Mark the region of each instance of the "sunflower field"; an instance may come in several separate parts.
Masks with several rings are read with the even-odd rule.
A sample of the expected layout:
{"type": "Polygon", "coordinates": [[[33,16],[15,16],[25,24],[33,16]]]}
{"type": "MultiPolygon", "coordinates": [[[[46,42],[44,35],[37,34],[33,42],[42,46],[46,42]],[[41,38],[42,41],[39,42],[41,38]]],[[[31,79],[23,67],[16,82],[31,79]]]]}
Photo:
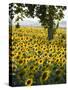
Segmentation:
{"type": "Polygon", "coordinates": [[[56,84],[66,83],[66,30],[61,28],[58,28],[55,33],[52,40],[49,41],[48,38],[48,33],[47,29],[45,29],[41,27],[23,27],[17,28],[19,29],[13,27],[12,32],[9,32],[9,39],[11,43],[9,46],[10,53],[9,54],[10,65],[8,66],[10,67],[9,70],[11,71],[12,68],[12,72],[10,74],[12,77],[12,85],[17,86],[26,86],[39,85],[56,84]]]}

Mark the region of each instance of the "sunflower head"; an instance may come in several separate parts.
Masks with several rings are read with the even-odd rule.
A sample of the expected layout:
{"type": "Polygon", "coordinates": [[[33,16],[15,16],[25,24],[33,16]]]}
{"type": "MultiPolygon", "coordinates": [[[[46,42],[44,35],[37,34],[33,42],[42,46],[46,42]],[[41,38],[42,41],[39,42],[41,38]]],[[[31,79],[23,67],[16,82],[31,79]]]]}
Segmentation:
{"type": "Polygon", "coordinates": [[[27,79],[25,82],[26,87],[27,86],[31,86],[33,82],[33,80],[31,79],[27,79]]]}
{"type": "Polygon", "coordinates": [[[39,58],[38,63],[39,65],[43,64],[44,60],[40,59],[39,58]]]}
{"type": "Polygon", "coordinates": [[[46,71],[44,71],[41,78],[44,82],[45,81],[49,78],[50,75],[50,71],[48,70],[46,71]]]}
{"type": "Polygon", "coordinates": [[[21,65],[23,65],[24,60],[23,62],[23,60],[19,60],[18,63],[21,65]]]}

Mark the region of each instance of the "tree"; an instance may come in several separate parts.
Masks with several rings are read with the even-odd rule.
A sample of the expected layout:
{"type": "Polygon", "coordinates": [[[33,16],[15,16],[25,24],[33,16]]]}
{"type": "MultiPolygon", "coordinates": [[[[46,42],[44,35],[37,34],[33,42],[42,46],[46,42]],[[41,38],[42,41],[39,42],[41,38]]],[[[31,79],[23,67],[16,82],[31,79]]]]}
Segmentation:
{"type": "Polygon", "coordinates": [[[10,3],[9,6],[9,15],[10,27],[12,26],[12,23],[15,16],[16,16],[15,23],[16,21],[16,26],[18,26],[17,29],[19,26],[19,20],[23,20],[23,19],[26,15],[26,10],[27,12],[26,8],[24,11],[25,5],[24,4],[18,3],[10,3]]]}
{"type": "Polygon", "coordinates": [[[39,18],[40,20],[41,25],[45,28],[48,28],[48,38],[49,40],[53,39],[53,34],[58,26],[59,25],[59,21],[64,17],[63,11],[67,8],[64,6],[54,6],[48,5],[50,6],[42,5],[25,5],[28,7],[29,13],[31,17],[35,17],[35,16],[39,18]],[[57,20],[57,24],[56,22],[57,20]]]}
{"type": "Polygon", "coordinates": [[[14,6],[15,9],[13,11],[11,7],[11,9],[9,9],[9,15],[11,19],[11,20],[15,17],[13,16],[17,14],[17,16],[17,17],[16,21],[19,26],[19,22],[17,22],[21,19],[22,21],[24,17],[30,17],[35,18],[33,17],[38,17],[40,20],[41,25],[45,28],[48,28],[48,38],[49,40],[53,39],[53,34],[58,26],[59,25],[59,21],[64,17],[63,11],[67,8],[64,6],[59,6],[45,5],[40,5],[36,4],[38,5],[34,4],[24,4],[16,3],[15,5],[11,4],[10,5],[12,8],[14,6]],[[19,14],[20,12],[20,15],[18,15],[19,14]],[[56,22],[57,20],[57,24],[56,22]]]}

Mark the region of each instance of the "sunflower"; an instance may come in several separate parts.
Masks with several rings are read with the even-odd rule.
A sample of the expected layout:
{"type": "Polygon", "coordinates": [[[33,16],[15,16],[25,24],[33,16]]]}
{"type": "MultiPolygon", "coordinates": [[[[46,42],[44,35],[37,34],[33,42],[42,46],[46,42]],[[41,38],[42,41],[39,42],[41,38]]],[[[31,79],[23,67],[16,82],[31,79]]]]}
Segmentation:
{"type": "Polygon", "coordinates": [[[24,63],[24,60],[18,60],[18,64],[21,65],[25,64],[24,63]]]}
{"type": "Polygon", "coordinates": [[[13,64],[11,65],[12,71],[16,71],[17,67],[15,64],[13,64]]]}
{"type": "Polygon", "coordinates": [[[43,46],[42,49],[42,50],[46,51],[47,50],[47,46],[43,46]]]}
{"type": "Polygon", "coordinates": [[[44,59],[47,59],[48,58],[48,54],[49,53],[45,52],[40,56],[44,59]]]}
{"type": "Polygon", "coordinates": [[[17,51],[14,55],[15,59],[19,59],[19,55],[17,51]]]}
{"type": "Polygon", "coordinates": [[[64,52],[65,50],[62,46],[61,48],[61,52],[64,52]]]}
{"type": "Polygon", "coordinates": [[[58,58],[61,58],[62,56],[61,52],[59,55],[58,53],[58,58]]]}
{"type": "Polygon", "coordinates": [[[39,69],[38,65],[34,65],[33,72],[37,72],[39,69]]]}
{"type": "Polygon", "coordinates": [[[64,58],[65,57],[61,58],[60,64],[64,65],[66,63],[66,59],[64,58]]]}
{"type": "Polygon", "coordinates": [[[39,58],[38,63],[39,65],[43,64],[44,60],[40,59],[39,58]]]}
{"type": "Polygon", "coordinates": [[[30,70],[33,70],[34,69],[34,65],[31,65],[30,68],[30,70]]]}
{"type": "Polygon", "coordinates": [[[27,86],[31,86],[33,82],[33,79],[29,78],[31,79],[27,79],[25,82],[26,87],[27,86]]]}
{"type": "Polygon", "coordinates": [[[34,44],[34,47],[38,47],[38,45],[36,44],[34,44]]]}
{"type": "Polygon", "coordinates": [[[43,72],[41,77],[40,78],[41,84],[43,81],[47,81],[50,76],[50,72],[51,74],[50,70],[47,70],[43,72]]]}
{"type": "Polygon", "coordinates": [[[49,66],[50,65],[54,63],[54,59],[52,58],[51,57],[48,61],[49,66]]]}
{"type": "Polygon", "coordinates": [[[24,58],[24,64],[28,64],[29,60],[24,58]]]}
{"type": "Polygon", "coordinates": [[[66,58],[63,58],[62,63],[65,62],[66,62],[66,58]]]}
{"type": "Polygon", "coordinates": [[[57,64],[59,64],[61,60],[59,59],[61,58],[58,58],[55,60],[57,64]]]}

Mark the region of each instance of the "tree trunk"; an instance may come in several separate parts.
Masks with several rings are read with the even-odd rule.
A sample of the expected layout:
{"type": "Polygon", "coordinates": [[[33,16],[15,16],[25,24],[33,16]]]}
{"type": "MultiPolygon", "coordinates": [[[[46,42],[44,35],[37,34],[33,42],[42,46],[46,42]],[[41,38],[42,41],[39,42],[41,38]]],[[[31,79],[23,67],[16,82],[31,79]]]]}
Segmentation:
{"type": "Polygon", "coordinates": [[[51,6],[49,6],[49,15],[48,28],[48,40],[54,39],[53,38],[53,25],[54,23],[53,18],[54,20],[53,13],[53,7],[51,6]]]}
{"type": "Polygon", "coordinates": [[[48,40],[54,39],[53,38],[53,19],[51,18],[50,17],[49,22],[48,33],[48,40]]]}
{"type": "Polygon", "coordinates": [[[49,26],[48,31],[48,40],[54,39],[53,38],[53,28],[50,28],[49,26]]]}

